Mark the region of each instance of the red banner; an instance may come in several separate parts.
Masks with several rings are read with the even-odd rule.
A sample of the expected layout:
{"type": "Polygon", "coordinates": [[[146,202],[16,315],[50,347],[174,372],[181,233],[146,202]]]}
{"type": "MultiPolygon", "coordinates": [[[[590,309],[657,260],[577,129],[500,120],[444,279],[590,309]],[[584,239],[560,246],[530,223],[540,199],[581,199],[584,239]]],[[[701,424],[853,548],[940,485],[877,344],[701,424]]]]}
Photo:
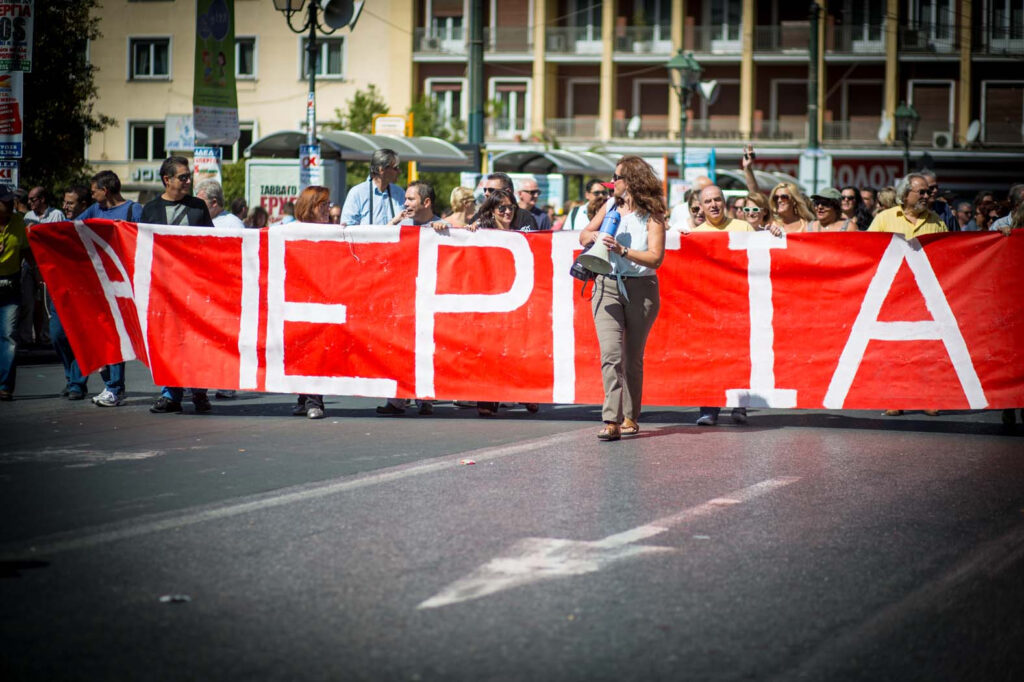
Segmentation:
{"type": "MultiPolygon", "coordinates": [[[[29,240],[83,370],[137,357],[148,365],[157,384],[235,388],[270,392],[562,403],[599,403],[602,399],[598,346],[589,305],[567,272],[579,247],[576,234],[452,230],[449,235],[413,228],[288,225],[262,230],[189,228],[91,221],[31,227],[29,240]]],[[[1024,406],[1024,321],[1019,300],[1024,287],[1024,232],[930,235],[917,241],[882,233],[803,234],[777,238],[767,233],[669,235],[660,277],[661,311],[646,347],[644,403],[650,405],[737,405],[810,408],[996,408],[1024,406]]]]}

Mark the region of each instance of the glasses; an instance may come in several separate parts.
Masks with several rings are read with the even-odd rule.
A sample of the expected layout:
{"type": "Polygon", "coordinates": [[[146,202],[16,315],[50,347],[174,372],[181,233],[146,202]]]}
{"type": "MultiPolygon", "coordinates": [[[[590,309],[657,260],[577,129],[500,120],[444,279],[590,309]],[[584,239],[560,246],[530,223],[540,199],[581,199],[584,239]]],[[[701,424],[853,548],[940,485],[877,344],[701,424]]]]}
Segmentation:
{"type": "Polygon", "coordinates": [[[835,209],[836,205],[830,202],[824,201],[814,201],[813,205],[815,209],[835,209]]]}
{"type": "Polygon", "coordinates": [[[608,196],[608,191],[603,189],[601,190],[595,190],[590,193],[596,197],[599,196],[608,196]]]}
{"type": "Polygon", "coordinates": [[[174,176],[177,180],[183,183],[192,181],[192,175],[189,173],[182,173],[174,176]]]}
{"type": "Polygon", "coordinates": [[[398,165],[393,165],[391,166],[387,166],[383,169],[397,172],[400,172],[400,166],[398,165]]]}
{"type": "Polygon", "coordinates": [[[520,190],[520,192],[529,194],[534,197],[538,197],[541,193],[542,192],[538,189],[534,189],[536,190],[520,190]]]}
{"type": "Polygon", "coordinates": [[[42,200],[42,196],[41,195],[37,195],[35,196],[28,196],[27,198],[27,202],[29,203],[37,201],[42,200]]]}
{"type": "Polygon", "coordinates": [[[936,193],[939,191],[939,187],[936,183],[936,185],[929,185],[927,189],[928,194],[929,193],[936,193]]]}
{"type": "Polygon", "coordinates": [[[510,213],[514,210],[514,206],[510,204],[503,204],[498,206],[495,210],[500,213],[510,213]]]}
{"type": "Polygon", "coordinates": [[[760,207],[754,206],[750,207],[742,207],[741,209],[743,213],[753,214],[757,214],[761,212],[760,207]]]}
{"type": "Polygon", "coordinates": [[[612,181],[614,182],[620,180],[625,180],[624,176],[617,174],[613,174],[612,177],[612,181]]]}
{"type": "Polygon", "coordinates": [[[854,195],[847,195],[843,194],[841,198],[845,201],[855,201],[857,197],[854,195]]]}
{"type": "Polygon", "coordinates": [[[498,188],[484,187],[482,190],[485,195],[494,192],[498,191],[498,188]]]}
{"type": "Polygon", "coordinates": [[[782,194],[780,193],[775,195],[775,199],[778,201],[779,200],[787,200],[787,201],[791,199],[790,195],[786,194],[782,194]]]}
{"type": "Polygon", "coordinates": [[[700,212],[702,207],[698,206],[691,206],[690,205],[689,210],[691,214],[696,214],[700,212]]]}

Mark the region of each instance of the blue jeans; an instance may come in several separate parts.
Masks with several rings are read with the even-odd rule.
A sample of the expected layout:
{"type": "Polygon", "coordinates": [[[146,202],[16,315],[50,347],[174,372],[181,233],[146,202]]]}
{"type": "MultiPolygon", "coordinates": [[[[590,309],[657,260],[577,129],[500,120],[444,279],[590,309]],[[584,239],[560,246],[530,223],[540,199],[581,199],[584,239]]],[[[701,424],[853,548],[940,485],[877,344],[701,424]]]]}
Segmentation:
{"type": "Polygon", "coordinates": [[[0,390],[7,391],[13,393],[15,389],[16,377],[16,357],[15,353],[17,344],[14,337],[19,305],[15,302],[0,304],[0,390]]]}
{"type": "Polygon", "coordinates": [[[87,387],[87,377],[83,376],[67,337],[55,309],[51,305],[51,316],[49,328],[51,341],[63,365],[66,379],[66,391],[86,393],[87,387]]]}
{"type": "MultiPolygon", "coordinates": [[[[184,396],[184,388],[180,387],[162,387],[161,396],[174,402],[181,403],[184,396]]],[[[206,397],[208,389],[204,388],[191,388],[194,401],[197,396],[206,397]]]]}
{"type": "Polygon", "coordinates": [[[105,384],[106,389],[116,394],[125,392],[125,362],[118,363],[104,366],[100,371],[101,377],[105,384]]]}

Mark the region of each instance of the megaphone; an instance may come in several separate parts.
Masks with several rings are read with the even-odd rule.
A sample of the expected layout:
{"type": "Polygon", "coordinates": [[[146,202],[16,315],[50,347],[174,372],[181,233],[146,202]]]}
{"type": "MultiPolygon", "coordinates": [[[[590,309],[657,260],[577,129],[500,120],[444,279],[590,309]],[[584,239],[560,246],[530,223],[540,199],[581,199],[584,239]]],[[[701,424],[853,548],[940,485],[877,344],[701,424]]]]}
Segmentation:
{"type": "Polygon", "coordinates": [[[324,23],[332,29],[337,29],[346,26],[353,28],[358,18],[363,6],[364,2],[353,2],[353,0],[320,0],[324,23]]]}
{"type": "Polygon", "coordinates": [[[701,94],[706,101],[708,105],[713,105],[717,100],[720,90],[718,80],[711,80],[709,81],[702,81],[698,84],[698,88],[701,94]]]}
{"type": "MultiPolygon", "coordinates": [[[[591,248],[579,257],[580,264],[589,271],[596,274],[610,274],[612,268],[607,247],[599,237],[592,244],[591,248]]],[[[621,217],[617,209],[613,206],[606,212],[600,232],[605,234],[614,235],[618,228],[621,217]]]]}

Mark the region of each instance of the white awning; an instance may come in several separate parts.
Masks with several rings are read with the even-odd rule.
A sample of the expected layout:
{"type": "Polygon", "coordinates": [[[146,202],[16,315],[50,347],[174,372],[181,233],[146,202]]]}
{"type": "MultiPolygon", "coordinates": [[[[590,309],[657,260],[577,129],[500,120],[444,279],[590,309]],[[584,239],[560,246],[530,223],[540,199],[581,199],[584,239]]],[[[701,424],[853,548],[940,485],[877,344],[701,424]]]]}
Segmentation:
{"type": "MultiPolygon", "coordinates": [[[[321,156],[325,159],[339,159],[345,161],[368,161],[375,150],[382,149],[391,149],[398,153],[402,162],[414,161],[435,166],[467,166],[470,162],[469,157],[450,142],[435,137],[402,137],[387,135],[374,135],[331,130],[322,132],[318,140],[321,147],[321,156]]],[[[298,158],[300,145],[306,144],[306,134],[300,131],[279,131],[266,136],[252,143],[245,151],[246,158],[298,158]]]]}

